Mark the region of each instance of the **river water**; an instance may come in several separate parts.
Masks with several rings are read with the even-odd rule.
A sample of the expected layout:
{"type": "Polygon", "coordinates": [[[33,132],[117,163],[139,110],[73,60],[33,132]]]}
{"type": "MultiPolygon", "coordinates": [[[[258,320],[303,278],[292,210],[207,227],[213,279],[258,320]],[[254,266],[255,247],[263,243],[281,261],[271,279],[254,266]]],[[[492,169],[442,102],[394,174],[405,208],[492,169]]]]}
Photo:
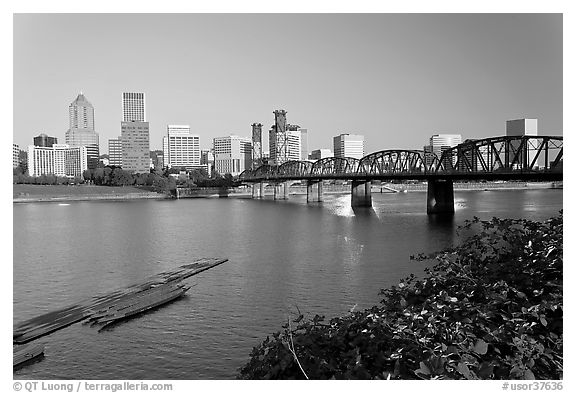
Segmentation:
{"type": "Polygon", "coordinates": [[[422,192],[373,194],[373,209],[351,209],[349,195],[325,195],[324,203],[307,205],[305,196],[292,196],[289,201],[253,200],[247,198],[117,201],[13,204],[14,259],[13,263],[14,323],[19,322],[85,299],[139,282],[152,275],[203,257],[225,257],[230,261],[186,280],[194,286],[182,299],[99,333],[95,328],[78,323],[37,340],[45,344],[45,359],[15,371],[14,378],[50,379],[231,379],[248,359],[252,348],[267,336],[280,329],[288,316],[321,314],[331,317],[343,314],[355,305],[359,310],[377,304],[379,290],[395,284],[410,273],[422,274],[426,263],[410,261],[410,255],[438,250],[453,244],[457,238],[457,226],[474,216],[543,219],[553,216],[562,208],[562,190],[464,191],[455,193],[456,212],[452,220],[437,220],[426,215],[426,194],[422,192]]]}

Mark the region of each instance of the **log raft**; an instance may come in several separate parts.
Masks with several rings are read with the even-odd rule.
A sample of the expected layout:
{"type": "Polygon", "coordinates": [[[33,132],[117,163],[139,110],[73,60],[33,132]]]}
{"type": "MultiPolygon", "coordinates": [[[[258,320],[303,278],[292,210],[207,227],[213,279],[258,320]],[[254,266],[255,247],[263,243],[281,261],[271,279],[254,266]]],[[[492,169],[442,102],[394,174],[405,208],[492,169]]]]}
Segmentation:
{"type": "Polygon", "coordinates": [[[158,303],[157,306],[163,304],[162,297],[168,292],[173,292],[182,280],[224,263],[229,259],[205,258],[158,274],[149,278],[145,282],[136,284],[123,289],[114,291],[107,294],[96,296],[79,303],[29,319],[14,326],[13,341],[16,345],[29,342],[80,321],[87,319],[92,322],[96,322],[101,318],[108,318],[119,313],[124,309],[132,311],[142,308],[143,312],[147,304],[158,303]]]}

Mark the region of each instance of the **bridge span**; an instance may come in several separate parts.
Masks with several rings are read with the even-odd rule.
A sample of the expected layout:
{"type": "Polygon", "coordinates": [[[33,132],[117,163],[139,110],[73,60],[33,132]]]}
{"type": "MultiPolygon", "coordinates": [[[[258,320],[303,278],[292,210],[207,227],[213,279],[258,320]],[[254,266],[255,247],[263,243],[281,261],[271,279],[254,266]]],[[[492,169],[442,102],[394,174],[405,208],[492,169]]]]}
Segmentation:
{"type": "Polygon", "coordinates": [[[263,165],[255,169],[242,172],[239,176],[239,181],[252,185],[252,198],[263,198],[265,184],[274,184],[274,199],[287,199],[289,186],[292,181],[307,182],[307,202],[322,202],[323,180],[348,180],[352,181],[351,192],[351,204],[355,207],[371,207],[371,182],[375,180],[387,181],[400,180],[413,180],[428,181],[427,214],[454,213],[454,203],[453,182],[460,180],[474,181],[487,180],[558,181],[563,180],[563,136],[501,136],[463,142],[456,146],[445,150],[440,157],[433,153],[419,150],[383,150],[366,155],[362,159],[333,157],[321,159],[315,162],[307,161],[288,161],[279,166],[263,165]]]}

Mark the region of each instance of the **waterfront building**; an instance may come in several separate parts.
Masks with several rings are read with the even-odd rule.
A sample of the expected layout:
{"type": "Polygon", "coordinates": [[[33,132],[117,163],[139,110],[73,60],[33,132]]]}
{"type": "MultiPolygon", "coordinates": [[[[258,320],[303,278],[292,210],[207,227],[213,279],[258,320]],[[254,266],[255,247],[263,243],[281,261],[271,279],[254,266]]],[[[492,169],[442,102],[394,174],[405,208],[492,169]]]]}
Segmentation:
{"type": "Polygon", "coordinates": [[[347,157],[361,159],[364,155],[365,143],[364,136],[360,135],[343,133],[333,138],[334,151],[334,157],[341,158],[347,157]]]}
{"type": "Polygon", "coordinates": [[[121,128],[122,156],[122,169],[132,173],[150,173],[149,129],[149,123],[140,121],[121,121],[121,128]]]}
{"type": "Polygon", "coordinates": [[[300,131],[300,145],[301,147],[300,160],[307,160],[309,154],[308,149],[308,130],[304,128],[299,128],[298,131],[300,131]]]}
{"type": "Polygon", "coordinates": [[[19,160],[20,152],[19,145],[14,143],[13,144],[13,168],[15,168],[19,166],[19,160]]]}
{"type": "Polygon", "coordinates": [[[144,93],[132,92],[124,92],[122,95],[122,112],[123,116],[121,124],[122,160],[122,169],[132,173],[150,173],[149,124],[146,120],[145,105],[145,97],[144,93]]]}
{"type": "Polygon", "coordinates": [[[154,169],[158,170],[162,170],[164,167],[164,155],[163,150],[154,150],[150,152],[150,156],[152,160],[154,169]]]}
{"type": "Polygon", "coordinates": [[[251,138],[245,137],[241,137],[234,135],[214,138],[213,142],[214,160],[214,167],[217,172],[223,175],[228,173],[234,176],[238,175],[245,170],[251,168],[252,160],[252,143],[251,138]]]}
{"type": "MultiPolygon", "coordinates": [[[[529,118],[522,119],[508,120],[506,122],[506,136],[538,136],[538,124],[537,119],[529,118]]],[[[529,146],[528,156],[522,155],[519,158],[518,163],[514,164],[514,167],[519,168],[523,164],[529,167],[536,157],[537,152],[536,148],[532,148],[529,146]]],[[[512,150],[508,154],[508,162],[512,162],[516,150],[520,148],[521,142],[519,141],[513,141],[511,144],[512,150]]],[[[543,164],[544,158],[539,157],[534,165],[537,167],[543,164]]]]}
{"type": "Polygon", "coordinates": [[[55,144],[51,147],[41,147],[32,145],[28,146],[28,171],[30,176],[53,175],[64,177],[81,177],[84,170],[88,169],[88,154],[85,146],[77,146],[73,147],[66,144],[55,144]]]}
{"type": "Polygon", "coordinates": [[[122,95],[122,105],[123,121],[128,122],[133,121],[146,122],[145,97],[145,93],[131,92],[124,92],[122,95]]]}
{"type": "Polygon", "coordinates": [[[332,150],[328,149],[316,149],[311,152],[308,157],[309,160],[314,161],[324,158],[330,157],[334,157],[332,150]]]}
{"type": "Polygon", "coordinates": [[[269,140],[270,160],[276,165],[280,165],[287,161],[296,160],[301,160],[302,148],[302,135],[298,126],[287,125],[285,133],[276,132],[276,128],[274,125],[269,132],[269,140]]]}
{"type": "MultiPolygon", "coordinates": [[[[430,138],[428,147],[424,146],[424,151],[428,151],[434,153],[440,161],[442,155],[445,151],[462,143],[462,136],[459,134],[433,134],[430,138]]],[[[451,158],[447,158],[446,164],[449,164],[450,161],[455,162],[457,158],[453,157],[451,158]]]]}
{"type": "Polygon", "coordinates": [[[53,145],[58,143],[56,137],[52,137],[47,135],[43,133],[42,133],[36,137],[33,138],[34,146],[45,147],[52,147],[53,145]]]}
{"type": "Polygon", "coordinates": [[[211,178],[214,165],[214,155],[212,151],[208,149],[205,149],[201,150],[201,158],[200,162],[201,166],[205,167],[208,174],[211,178]]]}
{"type": "Polygon", "coordinates": [[[198,135],[191,134],[190,125],[167,125],[167,136],[163,138],[163,143],[164,159],[167,166],[174,167],[185,167],[188,171],[200,165],[200,140],[198,135]]]}
{"type": "Polygon", "coordinates": [[[98,166],[99,158],[99,137],[95,130],[94,109],[92,105],[81,92],[73,102],[69,106],[69,128],[65,135],[65,144],[74,147],[86,146],[88,153],[88,163],[89,169],[94,169],[98,166]]]}
{"type": "Polygon", "coordinates": [[[122,167],[122,141],[121,136],[117,138],[108,140],[108,151],[109,165],[112,166],[122,167]]]}

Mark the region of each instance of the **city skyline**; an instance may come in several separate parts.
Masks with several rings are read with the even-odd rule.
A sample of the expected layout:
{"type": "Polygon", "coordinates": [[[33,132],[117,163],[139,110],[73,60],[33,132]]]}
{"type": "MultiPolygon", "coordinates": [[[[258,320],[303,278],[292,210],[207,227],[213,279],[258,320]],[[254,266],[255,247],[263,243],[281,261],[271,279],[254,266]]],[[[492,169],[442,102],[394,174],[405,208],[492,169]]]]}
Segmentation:
{"type": "Polygon", "coordinates": [[[420,148],[434,133],[461,133],[463,139],[504,135],[506,120],[522,118],[538,118],[540,135],[562,135],[562,14],[280,14],[149,14],[145,15],[119,14],[15,14],[14,20],[14,143],[26,147],[39,132],[63,138],[67,126],[66,109],[71,99],[81,91],[89,97],[98,118],[97,131],[104,142],[117,137],[122,116],[121,94],[127,90],[146,93],[146,119],[150,124],[150,150],[162,150],[162,137],[168,124],[190,124],[191,132],[200,136],[201,148],[209,148],[213,137],[233,134],[249,137],[252,123],[262,123],[265,137],[274,120],[273,110],[287,110],[287,122],[308,129],[309,150],[331,147],[332,137],[343,133],[360,134],[366,137],[366,153],[387,148],[420,148]],[[82,37],[93,49],[77,70],[64,67],[70,56],[65,50],[77,39],[66,34],[81,27],[91,33],[82,37]],[[45,103],[36,119],[27,118],[25,102],[32,93],[45,103]],[[132,40],[145,57],[129,57],[121,52],[123,40],[132,40]],[[179,62],[162,63],[171,52],[178,53],[179,62]],[[150,26],[146,31],[129,29],[140,24],[150,26]],[[288,60],[280,63],[275,60],[279,52],[288,60]],[[274,29],[285,25],[299,27],[292,29],[274,29]],[[258,31],[267,31],[265,36],[254,35],[258,31]]]}

